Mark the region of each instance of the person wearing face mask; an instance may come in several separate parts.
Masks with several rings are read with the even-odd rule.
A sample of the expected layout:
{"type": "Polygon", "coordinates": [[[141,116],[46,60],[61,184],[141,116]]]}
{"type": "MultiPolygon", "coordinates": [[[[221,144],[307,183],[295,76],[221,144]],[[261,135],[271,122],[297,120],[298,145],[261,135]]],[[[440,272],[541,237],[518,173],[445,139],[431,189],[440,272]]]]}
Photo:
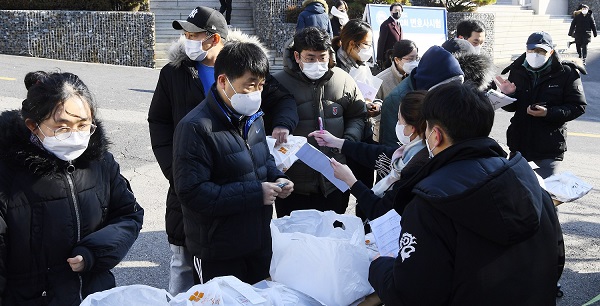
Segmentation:
{"type": "MultiPolygon", "coordinates": [[[[166,202],[166,230],[172,254],[170,265],[169,292],[174,295],[187,290],[194,285],[193,260],[185,245],[185,235],[183,225],[181,207],[173,186],[172,164],[173,144],[173,133],[179,121],[206,97],[215,81],[214,70],[215,60],[222,49],[228,44],[238,42],[250,42],[264,48],[257,37],[247,35],[239,31],[229,31],[225,19],[222,14],[210,8],[200,6],[194,9],[185,20],[177,20],[173,22],[174,28],[183,31],[183,35],[171,47],[169,53],[170,62],[162,68],[148,112],[148,121],[152,148],[157,161],[169,183],[166,202]]],[[[293,96],[268,73],[261,96],[261,108],[264,112],[265,132],[275,137],[279,143],[287,142],[287,136],[298,124],[298,116],[293,96]]]]}
{"type": "Polygon", "coordinates": [[[489,137],[494,121],[494,110],[485,93],[468,83],[451,82],[430,90],[424,99],[422,111],[427,127],[425,131],[427,149],[433,158],[397,190],[395,207],[403,207],[399,245],[400,250],[395,258],[383,254],[371,262],[369,270],[369,281],[384,305],[556,305],[556,284],[562,273],[565,260],[562,232],[550,194],[541,187],[526,159],[518,153],[509,159],[498,143],[489,137]]]}
{"type": "Polygon", "coordinates": [[[108,149],[109,142],[101,121],[97,118],[92,94],[78,76],[67,72],[55,73],[38,71],[28,73],[24,79],[27,95],[20,110],[6,111],[0,114],[0,127],[3,132],[0,138],[0,254],[0,305],[78,305],[90,294],[115,287],[115,279],[111,271],[125,256],[137,238],[142,226],[144,212],[137,202],[128,182],[121,174],[118,164],[108,149]]]}
{"type": "Polygon", "coordinates": [[[217,276],[233,275],[244,282],[251,284],[269,278],[269,269],[272,253],[269,224],[273,214],[273,204],[276,198],[285,198],[293,191],[294,185],[275,165],[274,159],[269,150],[261,110],[261,94],[269,68],[268,58],[259,46],[253,43],[236,42],[226,45],[215,60],[215,82],[206,98],[179,122],[174,134],[173,175],[175,191],[181,201],[187,248],[193,256],[197,283],[204,283],[217,276]]]}
{"type": "MultiPolygon", "coordinates": [[[[406,78],[415,67],[417,67],[419,62],[418,49],[415,43],[409,40],[400,40],[394,44],[394,48],[390,52],[390,59],[391,65],[376,76],[383,81],[375,97],[378,100],[383,101],[387,96],[402,80],[406,78]]],[[[379,141],[379,132],[381,116],[380,114],[373,118],[373,138],[375,141],[379,141]]]]}
{"type": "Polygon", "coordinates": [[[357,179],[350,168],[333,159],[331,161],[335,176],[343,181],[350,187],[350,192],[357,198],[357,206],[364,214],[367,219],[372,220],[383,215],[394,208],[395,189],[406,181],[428,161],[428,152],[425,148],[424,140],[425,123],[421,111],[422,103],[426,91],[416,91],[407,94],[401,103],[396,130],[401,146],[386,146],[361,142],[356,142],[335,137],[328,132],[313,131],[308,137],[314,137],[319,145],[338,149],[349,158],[360,162],[371,169],[375,169],[382,179],[371,189],[361,181],[357,179]]]}
{"type": "Polygon", "coordinates": [[[586,100],[579,72],[586,73],[584,68],[569,61],[561,61],[554,49],[551,36],[545,32],[535,32],[530,35],[526,44],[527,51],[503,70],[502,74],[510,73],[507,81],[500,76],[496,78],[498,88],[504,93],[518,99],[502,109],[514,113],[506,133],[507,143],[512,155],[518,152],[529,161],[533,161],[539,168],[535,170],[542,178],[546,178],[555,172],[567,149],[567,136],[566,123],[579,117],[585,112],[586,100]]]}
{"type": "Polygon", "coordinates": [[[340,0],[336,0],[333,5],[330,12],[330,17],[332,28],[333,37],[340,35],[341,30],[345,24],[349,21],[348,12],[348,6],[346,1],[340,0]]]}
{"type": "Polygon", "coordinates": [[[457,24],[456,33],[456,38],[463,39],[467,41],[474,47],[474,51],[476,54],[480,54],[483,45],[485,41],[485,30],[484,26],[480,21],[476,20],[463,20],[457,24]]]}
{"type": "MultiPolygon", "coordinates": [[[[309,133],[320,127],[319,121],[333,136],[359,142],[363,133],[366,110],[364,100],[354,80],[342,69],[330,66],[331,60],[331,41],[327,33],[320,28],[309,27],[296,34],[288,44],[284,56],[284,70],[273,75],[282,85],[291,90],[297,103],[300,122],[292,134],[307,137],[309,133]]],[[[332,210],[340,214],[345,213],[349,198],[349,191],[343,193],[322,175],[302,162],[298,160],[285,172],[295,184],[293,193],[287,199],[276,199],[277,217],[288,215],[294,210],[305,209],[315,209],[323,211],[332,210]]],[[[319,147],[314,138],[308,138],[308,142],[319,149],[328,156],[345,163],[347,158],[338,151],[327,147],[319,147]]]]}
{"type": "Polygon", "coordinates": [[[379,133],[379,142],[390,147],[398,142],[395,131],[397,120],[397,115],[401,101],[407,93],[416,90],[429,90],[439,85],[453,81],[464,81],[465,77],[459,63],[455,57],[443,48],[439,46],[431,46],[423,55],[418,66],[411,71],[410,75],[398,84],[388,95],[383,102],[381,113],[381,119],[379,133]]]}
{"type": "Polygon", "coordinates": [[[403,8],[401,3],[394,3],[390,5],[390,17],[383,22],[380,26],[379,36],[377,44],[377,50],[376,63],[382,68],[386,60],[385,56],[389,49],[390,50],[393,49],[395,43],[399,41],[403,38],[402,28],[399,22],[401,16],[403,12],[403,8]]]}
{"type": "MultiPolygon", "coordinates": [[[[593,13],[586,4],[580,4],[576,11],[574,12],[574,16],[569,29],[568,35],[574,38],[578,55],[582,60],[584,65],[586,64],[587,52],[587,46],[591,41],[592,32],[595,38],[597,35],[597,31],[593,13]]],[[[567,46],[570,47],[570,41],[567,46]]]]}

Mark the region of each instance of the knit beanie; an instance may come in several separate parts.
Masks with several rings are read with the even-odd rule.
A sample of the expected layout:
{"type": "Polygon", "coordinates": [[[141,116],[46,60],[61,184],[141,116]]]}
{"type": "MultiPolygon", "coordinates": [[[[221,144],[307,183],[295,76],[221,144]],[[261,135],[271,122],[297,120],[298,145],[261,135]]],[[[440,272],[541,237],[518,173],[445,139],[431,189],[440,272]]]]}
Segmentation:
{"type": "Polygon", "coordinates": [[[456,58],[442,47],[438,46],[432,46],[425,52],[420,61],[418,66],[413,71],[416,88],[418,90],[427,90],[436,85],[451,78],[464,75],[456,58]]]}

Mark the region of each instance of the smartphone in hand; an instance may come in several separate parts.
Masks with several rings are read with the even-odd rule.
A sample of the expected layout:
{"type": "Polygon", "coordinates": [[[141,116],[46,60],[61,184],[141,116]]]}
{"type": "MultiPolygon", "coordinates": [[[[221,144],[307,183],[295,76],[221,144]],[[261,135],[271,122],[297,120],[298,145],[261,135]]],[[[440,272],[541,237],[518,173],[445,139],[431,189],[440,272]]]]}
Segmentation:
{"type": "Polygon", "coordinates": [[[530,108],[533,110],[539,110],[538,106],[546,106],[547,103],[545,102],[537,102],[539,103],[535,103],[531,105],[530,104],[530,108]]]}

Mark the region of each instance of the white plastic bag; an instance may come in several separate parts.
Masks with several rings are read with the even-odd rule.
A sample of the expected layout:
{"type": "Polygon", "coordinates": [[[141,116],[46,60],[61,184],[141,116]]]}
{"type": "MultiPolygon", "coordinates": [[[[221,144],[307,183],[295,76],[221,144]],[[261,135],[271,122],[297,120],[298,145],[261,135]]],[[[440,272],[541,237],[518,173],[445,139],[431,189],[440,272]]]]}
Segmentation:
{"type": "Polygon", "coordinates": [[[318,300],[326,305],[348,305],[372,292],[368,279],[369,257],[365,244],[364,228],[361,220],[355,216],[347,215],[339,215],[332,211],[322,212],[315,210],[292,211],[292,216],[271,220],[271,230],[273,242],[273,255],[270,268],[270,274],[272,279],[304,293],[318,300]]]}
{"type": "Polygon", "coordinates": [[[224,276],[214,278],[203,284],[195,285],[187,291],[176,295],[170,302],[169,306],[190,306],[211,305],[234,306],[285,306],[277,302],[280,298],[276,296],[274,298],[269,296],[270,293],[265,290],[252,287],[250,284],[245,283],[233,276],[224,276]]]}
{"type": "Polygon", "coordinates": [[[273,155],[275,160],[276,167],[280,170],[284,172],[291,167],[294,162],[298,160],[295,154],[307,141],[306,137],[289,135],[287,138],[287,142],[276,146],[275,147],[276,139],[270,136],[267,137],[267,141],[270,151],[271,155],[273,155]]]}
{"type": "Polygon", "coordinates": [[[564,172],[559,174],[555,174],[549,177],[544,180],[546,190],[552,194],[558,200],[562,202],[570,202],[582,197],[592,189],[591,185],[585,182],[578,177],[569,172],[564,172]]]}
{"type": "Polygon", "coordinates": [[[122,286],[99,292],[94,293],[86,297],[80,306],[113,306],[117,305],[140,306],[170,306],[167,298],[173,298],[166,290],[143,285],[130,285],[128,286],[122,286]]]}

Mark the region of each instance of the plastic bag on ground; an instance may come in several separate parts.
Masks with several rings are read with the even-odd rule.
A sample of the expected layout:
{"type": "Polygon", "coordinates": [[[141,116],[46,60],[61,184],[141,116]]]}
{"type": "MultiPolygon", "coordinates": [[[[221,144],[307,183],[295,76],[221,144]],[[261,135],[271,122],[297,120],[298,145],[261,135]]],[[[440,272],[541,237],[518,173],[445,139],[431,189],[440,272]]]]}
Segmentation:
{"type": "Polygon", "coordinates": [[[128,286],[122,286],[99,292],[94,293],[86,297],[80,305],[81,306],[113,306],[117,305],[140,306],[169,306],[169,299],[173,297],[165,290],[143,285],[130,285],[128,286]]]}
{"type": "Polygon", "coordinates": [[[304,293],[327,305],[348,305],[372,292],[372,288],[368,281],[369,257],[365,244],[365,236],[362,222],[359,218],[349,215],[339,215],[332,211],[322,212],[315,210],[293,211],[291,216],[271,220],[271,230],[273,242],[273,255],[270,268],[270,274],[273,281],[279,282],[304,293]]]}
{"type": "Polygon", "coordinates": [[[554,196],[558,200],[561,202],[570,202],[582,197],[588,193],[592,188],[592,186],[570,172],[564,172],[559,174],[555,174],[549,177],[544,180],[546,190],[554,196]]]}

